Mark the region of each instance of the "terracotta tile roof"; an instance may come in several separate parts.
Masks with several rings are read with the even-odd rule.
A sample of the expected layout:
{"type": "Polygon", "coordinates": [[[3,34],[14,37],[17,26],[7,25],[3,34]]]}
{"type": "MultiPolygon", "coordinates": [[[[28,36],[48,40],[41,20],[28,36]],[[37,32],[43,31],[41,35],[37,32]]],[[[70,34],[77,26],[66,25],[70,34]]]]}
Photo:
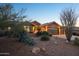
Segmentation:
{"type": "Polygon", "coordinates": [[[41,25],[39,22],[35,21],[34,21],[30,23],[32,23],[32,25],[41,25]]]}
{"type": "Polygon", "coordinates": [[[46,26],[54,25],[61,26],[61,25],[54,21],[52,22],[51,22],[43,24],[43,26],[48,25],[46,26]]]}

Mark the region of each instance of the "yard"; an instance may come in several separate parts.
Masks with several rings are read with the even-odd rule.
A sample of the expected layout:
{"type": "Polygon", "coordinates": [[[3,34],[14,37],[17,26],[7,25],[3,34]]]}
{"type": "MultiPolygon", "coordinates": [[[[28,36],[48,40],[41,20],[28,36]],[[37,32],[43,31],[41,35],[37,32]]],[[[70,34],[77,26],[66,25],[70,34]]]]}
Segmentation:
{"type": "Polygon", "coordinates": [[[18,42],[17,38],[10,38],[4,37],[0,37],[0,55],[4,55],[17,56],[79,56],[79,47],[74,45],[70,43],[66,43],[65,40],[66,42],[65,38],[55,37],[57,36],[52,36],[49,41],[40,41],[40,37],[33,37],[35,42],[37,43],[33,46],[30,46],[20,42],[18,42]],[[45,48],[45,51],[40,51],[40,52],[35,54],[31,52],[33,51],[32,50],[34,47],[45,48]]]}

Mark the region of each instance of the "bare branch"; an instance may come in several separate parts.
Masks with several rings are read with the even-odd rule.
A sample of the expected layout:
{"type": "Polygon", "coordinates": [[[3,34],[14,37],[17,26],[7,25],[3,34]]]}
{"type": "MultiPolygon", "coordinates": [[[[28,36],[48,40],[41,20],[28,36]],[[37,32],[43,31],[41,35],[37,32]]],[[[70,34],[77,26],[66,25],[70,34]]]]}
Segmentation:
{"type": "Polygon", "coordinates": [[[65,33],[68,41],[70,41],[70,39],[72,35],[72,30],[76,23],[78,17],[74,9],[65,9],[61,12],[60,16],[60,20],[62,24],[65,28],[65,33]]]}

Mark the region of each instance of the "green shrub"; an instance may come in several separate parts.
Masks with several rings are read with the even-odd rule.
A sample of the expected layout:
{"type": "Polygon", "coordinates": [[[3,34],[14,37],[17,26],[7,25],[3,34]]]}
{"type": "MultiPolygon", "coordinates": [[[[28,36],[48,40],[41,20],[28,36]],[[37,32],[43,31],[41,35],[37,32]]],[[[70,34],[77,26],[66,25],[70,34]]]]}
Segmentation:
{"type": "Polygon", "coordinates": [[[45,31],[44,31],[40,34],[43,35],[49,35],[49,33],[45,31]]]}
{"type": "Polygon", "coordinates": [[[0,30],[0,37],[7,36],[8,36],[8,31],[0,30]]]}
{"type": "Polygon", "coordinates": [[[5,31],[5,36],[9,37],[13,37],[13,31],[5,31]]]}
{"type": "Polygon", "coordinates": [[[41,41],[48,41],[50,39],[48,35],[42,35],[41,37],[41,41]]]}
{"type": "Polygon", "coordinates": [[[4,35],[4,31],[0,30],[0,37],[3,37],[4,35]]]}
{"type": "Polygon", "coordinates": [[[15,30],[12,35],[14,38],[18,38],[19,36],[19,31],[16,32],[15,30]]]}
{"type": "Polygon", "coordinates": [[[39,30],[36,34],[36,36],[41,36],[42,32],[39,32],[39,30]]]}
{"type": "Polygon", "coordinates": [[[52,34],[48,33],[50,32],[44,31],[40,34],[43,35],[52,36],[52,34]]]}
{"type": "Polygon", "coordinates": [[[48,35],[46,36],[51,36],[53,35],[45,31],[41,32],[37,32],[36,35],[37,36],[48,35]]]}
{"type": "Polygon", "coordinates": [[[75,38],[74,43],[75,45],[79,46],[79,38],[75,38]]]}
{"type": "Polygon", "coordinates": [[[19,37],[19,41],[22,42],[23,42],[30,45],[34,45],[35,43],[32,38],[27,34],[29,33],[23,32],[18,33],[20,34],[19,37]]]}

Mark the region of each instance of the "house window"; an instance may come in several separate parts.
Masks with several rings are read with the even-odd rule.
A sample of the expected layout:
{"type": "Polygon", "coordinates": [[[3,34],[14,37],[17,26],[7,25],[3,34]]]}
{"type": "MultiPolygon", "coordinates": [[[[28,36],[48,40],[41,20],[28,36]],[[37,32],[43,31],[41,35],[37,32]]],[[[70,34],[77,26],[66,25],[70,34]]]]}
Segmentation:
{"type": "Polygon", "coordinates": [[[30,32],[30,27],[28,26],[24,26],[24,30],[27,30],[25,31],[30,32]]]}

